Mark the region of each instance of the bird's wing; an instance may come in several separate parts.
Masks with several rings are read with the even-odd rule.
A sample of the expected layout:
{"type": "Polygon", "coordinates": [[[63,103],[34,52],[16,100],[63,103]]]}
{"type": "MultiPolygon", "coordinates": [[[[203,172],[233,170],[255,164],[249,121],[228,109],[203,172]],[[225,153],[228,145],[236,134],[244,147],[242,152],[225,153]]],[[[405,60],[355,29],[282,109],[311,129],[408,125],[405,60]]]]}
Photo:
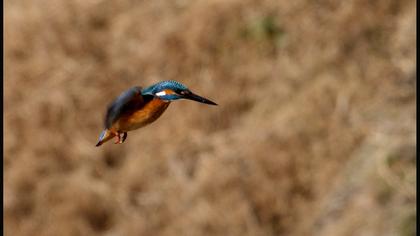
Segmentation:
{"type": "Polygon", "coordinates": [[[142,95],[141,90],[143,88],[136,86],[138,87],[133,87],[125,91],[109,105],[106,113],[105,120],[105,128],[109,128],[123,115],[128,114],[142,108],[147,102],[154,98],[152,95],[142,95]]]}

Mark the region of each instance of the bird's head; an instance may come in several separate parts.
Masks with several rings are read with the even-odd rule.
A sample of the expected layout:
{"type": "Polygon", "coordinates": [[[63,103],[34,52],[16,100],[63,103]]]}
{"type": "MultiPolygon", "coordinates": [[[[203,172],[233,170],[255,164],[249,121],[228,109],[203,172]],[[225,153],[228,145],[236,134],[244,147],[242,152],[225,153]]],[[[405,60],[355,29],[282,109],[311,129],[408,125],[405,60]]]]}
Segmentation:
{"type": "Polygon", "coordinates": [[[184,85],[178,82],[174,81],[162,81],[143,90],[142,93],[146,95],[152,95],[158,97],[163,100],[167,101],[171,101],[179,99],[187,99],[211,105],[218,105],[211,101],[192,92],[184,85]]]}

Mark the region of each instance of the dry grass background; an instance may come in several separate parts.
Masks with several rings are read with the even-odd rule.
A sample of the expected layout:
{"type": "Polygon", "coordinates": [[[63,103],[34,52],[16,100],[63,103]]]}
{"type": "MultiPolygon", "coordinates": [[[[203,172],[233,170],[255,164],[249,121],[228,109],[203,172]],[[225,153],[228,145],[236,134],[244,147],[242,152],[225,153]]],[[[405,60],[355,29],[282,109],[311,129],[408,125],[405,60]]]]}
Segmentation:
{"type": "Polygon", "coordinates": [[[4,159],[4,222],[6,235],[335,235],[415,235],[416,117],[415,103],[416,65],[416,0],[282,1],[266,0],[154,1],[68,0],[46,1],[7,0],[5,4],[4,159]],[[146,86],[161,80],[171,79],[185,83],[194,91],[220,103],[217,108],[186,101],[174,102],[157,122],[143,129],[131,133],[123,145],[107,144],[99,148],[94,147],[101,130],[105,106],[123,90],[134,85],[146,86]]]}

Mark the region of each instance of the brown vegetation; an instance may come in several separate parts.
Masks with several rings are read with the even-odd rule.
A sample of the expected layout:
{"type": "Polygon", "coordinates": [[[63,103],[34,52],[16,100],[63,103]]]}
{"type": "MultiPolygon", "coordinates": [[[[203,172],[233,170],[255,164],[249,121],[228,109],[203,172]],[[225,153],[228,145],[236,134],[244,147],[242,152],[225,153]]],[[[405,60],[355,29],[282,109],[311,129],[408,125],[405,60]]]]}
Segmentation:
{"type": "Polygon", "coordinates": [[[203,1],[125,1],[7,0],[5,6],[4,197],[5,235],[359,235],[415,235],[415,153],[416,13],[414,0],[388,1],[330,1],[219,0],[203,1]],[[130,133],[126,142],[120,146],[107,143],[99,148],[94,147],[101,129],[106,105],[123,90],[134,85],[146,86],[169,78],[187,84],[192,90],[217,102],[219,107],[210,107],[188,101],[174,102],[158,121],[147,127],[130,133]]]}

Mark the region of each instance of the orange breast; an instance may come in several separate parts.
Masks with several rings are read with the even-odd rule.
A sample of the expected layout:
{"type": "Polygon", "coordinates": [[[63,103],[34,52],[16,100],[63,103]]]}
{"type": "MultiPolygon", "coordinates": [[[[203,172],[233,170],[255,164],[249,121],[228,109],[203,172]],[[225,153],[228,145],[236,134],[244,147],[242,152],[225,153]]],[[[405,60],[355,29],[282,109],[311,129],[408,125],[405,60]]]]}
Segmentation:
{"type": "Polygon", "coordinates": [[[123,117],[117,122],[116,127],[119,131],[128,131],[137,129],[142,127],[153,122],[162,115],[162,113],[166,110],[169,105],[169,102],[165,102],[160,99],[155,98],[149,102],[141,109],[134,112],[129,115],[123,117]]]}

